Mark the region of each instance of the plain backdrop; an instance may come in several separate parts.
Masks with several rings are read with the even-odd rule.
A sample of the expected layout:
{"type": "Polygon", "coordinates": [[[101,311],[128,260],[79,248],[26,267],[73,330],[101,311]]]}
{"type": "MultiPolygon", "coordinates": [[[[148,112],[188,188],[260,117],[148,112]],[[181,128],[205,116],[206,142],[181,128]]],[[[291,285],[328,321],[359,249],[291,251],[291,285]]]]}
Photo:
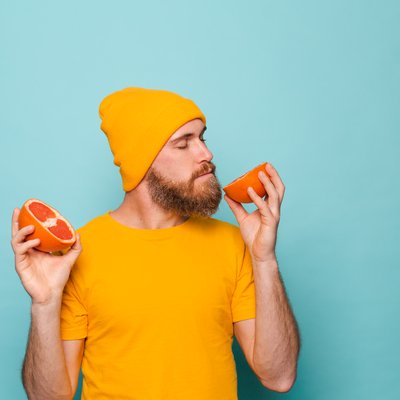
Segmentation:
{"type": "MultiPolygon", "coordinates": [[[[118,206],[123,198],[121,180],[105,137],[99,127],[98,105],[107,94],[131,85],[174,91],[195,101],[207,116],[207,143],[214,154],[218,177],[223,185],[265,160],[274,164],[286,186],[278,235],[277,258],[289,297],[301,329],[302,347],[297,380],[290,393],[278,394],[266,390],[251,372],[236,341],[233,346],[238,372],[239,396],[241,400],[279,399],[313,400],[400,399],[399,376],[400,338],[399,203],[400,41],[400,3],[396,1],[177,1],[1,1],[0,6],[0,170],[1,174],[0,221],[0,399],[26,399],[19,376],[30,322],[30,300],[14,270],[14,260],[10,242],[11,211],[32,196],[44,200],[60,210],[78,228],[96,216],[118,206]]],[[[237,223],[224,201],[215,217],[237,223]]]]}

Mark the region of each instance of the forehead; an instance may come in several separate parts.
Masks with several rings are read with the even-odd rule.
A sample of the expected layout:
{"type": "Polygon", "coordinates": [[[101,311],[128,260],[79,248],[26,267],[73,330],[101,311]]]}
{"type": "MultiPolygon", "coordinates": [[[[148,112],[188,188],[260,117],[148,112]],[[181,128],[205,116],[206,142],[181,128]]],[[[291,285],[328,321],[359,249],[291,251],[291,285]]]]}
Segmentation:
{"type": "Polygon", "coordinates": [[[170,141],[179,138],[179,137],[189,133],[196,134],[196,133],[200,134],[204,129],[205,125],[201,119],[195,119],[186,123],[176,130],[173,135],[172,134],[169,140],[170,141]]]}

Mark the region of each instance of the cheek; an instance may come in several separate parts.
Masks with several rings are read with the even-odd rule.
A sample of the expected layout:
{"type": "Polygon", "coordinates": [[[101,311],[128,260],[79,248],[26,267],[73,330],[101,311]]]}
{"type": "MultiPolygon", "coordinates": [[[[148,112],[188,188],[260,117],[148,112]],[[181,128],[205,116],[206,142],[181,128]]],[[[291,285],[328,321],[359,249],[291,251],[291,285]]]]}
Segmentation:
{"type": "Polygon", "coordinates": [[[171,178],[172,179],[179,181],[186,181],[190,179],[192,175],[193,171],[190,170],[190,168],[186,167],[182,164],[178,164],[175,162],[171,167],[169,170],[171,178]]]}
{"type": "Polygon", "coordinates": [[[191,163],[183,157],[175,157],[172,156],[168,157],[163,157],[159,159],[153,164],[154,168],[167,178],[171,180],[180,181],[186,181],[191,178],[194,171],[191,163]]]}

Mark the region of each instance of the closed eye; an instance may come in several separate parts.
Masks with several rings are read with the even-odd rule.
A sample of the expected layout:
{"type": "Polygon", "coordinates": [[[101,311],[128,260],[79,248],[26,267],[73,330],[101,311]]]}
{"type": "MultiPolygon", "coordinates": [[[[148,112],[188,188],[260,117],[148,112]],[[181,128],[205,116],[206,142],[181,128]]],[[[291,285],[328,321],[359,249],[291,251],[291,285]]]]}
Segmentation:
{"type": "MultiPolygon", "coordinates": [[[[193,133],[188,133],[178,138],[171,141],[171,144],[177,144],[179,145],[175,147],[178,149],[185,149],[187,148],[189,143],[188,142],[195,137],[195,134],[193,133]]],[[[200,135],[199,136],[199,140],[203,142],[203,143],[207,141],[206,140],[204,137],[204,134],[207,128],[208,127],[204,127],[204,128],[200,135]]]]}

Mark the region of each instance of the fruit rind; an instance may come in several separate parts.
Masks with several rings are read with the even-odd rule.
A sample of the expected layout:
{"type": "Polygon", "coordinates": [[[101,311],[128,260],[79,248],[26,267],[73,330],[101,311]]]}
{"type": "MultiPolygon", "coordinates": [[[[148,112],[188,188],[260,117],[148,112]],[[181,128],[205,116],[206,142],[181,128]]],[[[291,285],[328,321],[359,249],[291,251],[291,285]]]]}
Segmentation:
{"type": "Polygon", "coordinates": [[[249,171],[234,180],[224,187],[223,189],[227,196],[236,201],[240,203],[251,203],[252,200],[248,194],[247,189],[250,185],[252,187],[260,197],[264,197],[266,194],[265,188],[261,181],[259,180],[258,176],[258,172],[262,171],[266,173],[265,167],[269,163],[265,162],[258,165],[249,171]]]}
{"type": "Polygon", "coordinates": [[[30,240],[38,238],[41,239],[40,243],[35,249],[45,252],[54,252],[67,249],[72,246],[76,239],[75,231],[69,221],[64,217],[55,209],[46,203],[40,200],[32,198],[27,200],[20,209],[20,214],[18,220],[20,229],[28,225],[34,225],[35,229],[33,233],[27,235],[25,240],[30,240]],[[59,238],[53,234],[50,230],[45,228],[42,224],[28,209],[28,206],[33,202],[38,202],[43,204],[53,211],[57,217],[66,222],[72,233],[72,238],[67,240],[59,238]]]}

